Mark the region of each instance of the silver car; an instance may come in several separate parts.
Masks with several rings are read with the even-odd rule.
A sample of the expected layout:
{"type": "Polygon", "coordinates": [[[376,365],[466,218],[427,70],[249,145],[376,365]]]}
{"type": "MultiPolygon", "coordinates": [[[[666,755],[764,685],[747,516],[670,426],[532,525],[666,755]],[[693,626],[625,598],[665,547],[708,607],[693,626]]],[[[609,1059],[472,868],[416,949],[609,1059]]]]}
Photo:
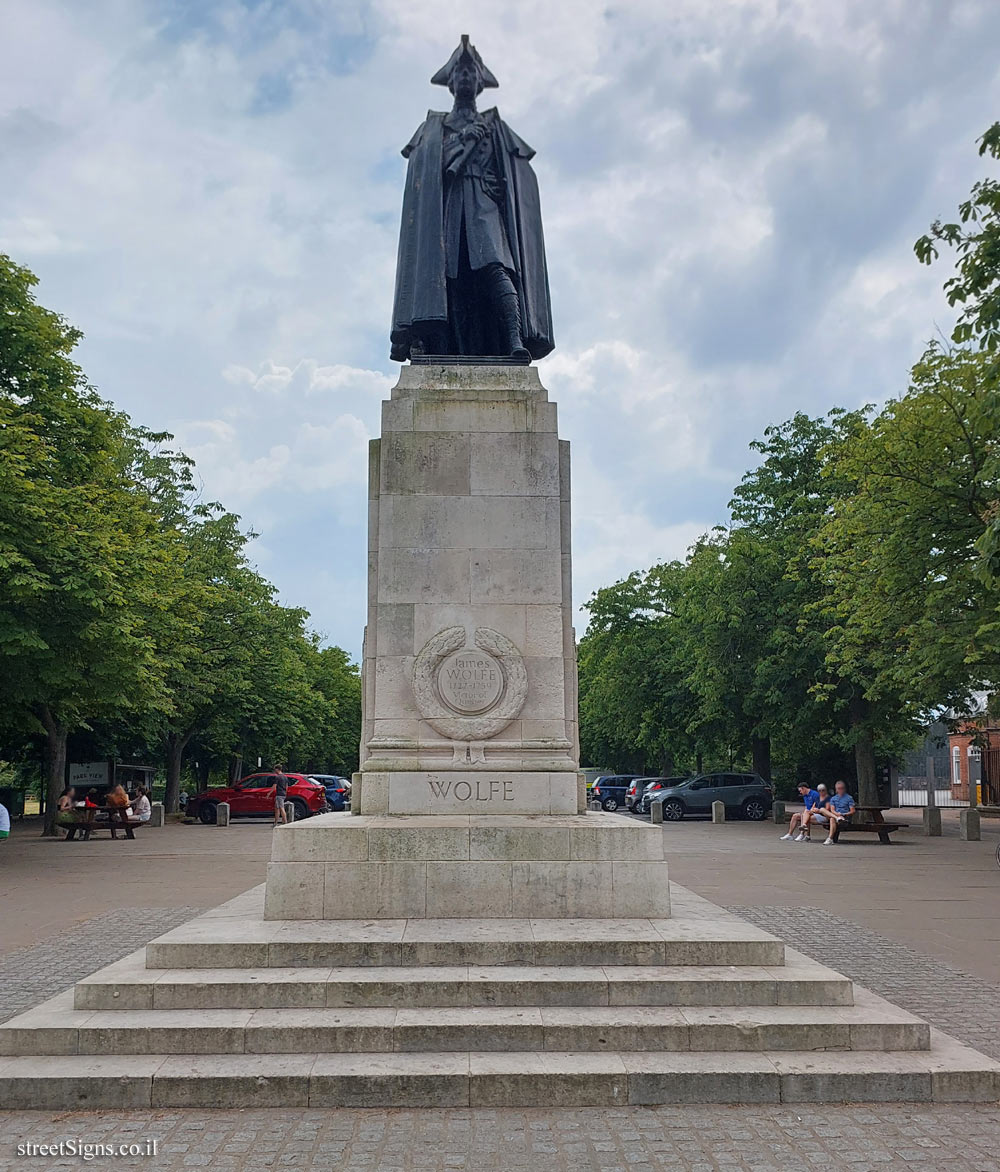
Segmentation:
{"type": "Polygon", "coordinates": [[[772,785],[758,775],[750,773],[727,773],[701,774],[675,786],[650,794],[650,801],[663,804],[663,821],[678,821],[688,814],[710,814],[713,802],[720,801],[724,803],[727,815],[741,817],[756,821],[763,820],[770,812],[773,802],[772,785]]]}

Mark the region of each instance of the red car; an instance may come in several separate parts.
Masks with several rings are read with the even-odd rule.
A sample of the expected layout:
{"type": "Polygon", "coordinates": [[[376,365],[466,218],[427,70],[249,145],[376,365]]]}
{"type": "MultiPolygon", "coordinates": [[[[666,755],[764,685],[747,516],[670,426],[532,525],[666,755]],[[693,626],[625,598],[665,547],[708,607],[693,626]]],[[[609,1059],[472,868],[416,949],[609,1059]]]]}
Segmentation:
{"type": "MultiPolygon", "coordinates": [[[[271,817],[274,811],[274,774],[260,773],[245,777],[231,786],[213,788],[200,792],[189,799],[186,809],[187,817],[197,817],[203,824],[216,823],[216,805],[221,802],[229,803],[231,817],[271,817]]],[[[287,800],[295,807],[295,819],[300,820],[327,810],[325,789],[322,784],[302,774],[288,773],[287,800]]]]}

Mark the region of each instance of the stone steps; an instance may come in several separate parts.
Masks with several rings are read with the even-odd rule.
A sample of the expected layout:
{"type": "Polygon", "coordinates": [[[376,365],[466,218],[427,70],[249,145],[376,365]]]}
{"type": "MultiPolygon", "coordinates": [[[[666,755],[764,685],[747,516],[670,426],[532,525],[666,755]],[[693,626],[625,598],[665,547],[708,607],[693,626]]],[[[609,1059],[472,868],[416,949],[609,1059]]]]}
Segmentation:
{"type": "Polygon", "coordinates": [[[275,921],[201,918],[165,934],[146,947],[146,966],[152,969],[209,969],[232,968],[438,966],[442,965],[599,966],[775,966],[784,964],[784,945],[780,940],[734,916],[723,914],[713,919],[695,916],[656,920],[642,919],[596,920],[416,920],[275,921]]]}
{"type": "Polygon", "coordinates": [[[504,1008],[485,1006],[406,1009],[365,1008],[345,1009],[221,1009],[205,1012],[182,1010],[74,1010],[72,993],[68,991],[0,1027],[0,1055],[227,1054],[430,1052],[483,1052],[496,1050],[578,1052],[647,1051],[928,1050],[930,1029],[923,1021],[862,990],[853,1006],[825,1007],[819,1015],[812,1006],[701,1007],[633,1006],[571,1006],[504,1008]]]}
{"type": "Polygon", "coordinates": [[[77,983],[73,1006],[79,1010],[191,1010],[289,1008],[394,1008],[476,1006],[755,1006],[784,1005],[840,1006],[852,1004],[851,981],[801,956],[778,966],[517,966],[438,965],[317,968],[147,969],[140,951],[77,983]]]}
{"type": "Polygon", "coordinates": [[[715,906],[671,884],[674,919],[420,919],[287,922],[263,920],[261,889],[251,891],[167,934],[0,1028],[0,1101],[6,1106],[62,1109],[115,1106],[518,1106],[693,1102],[994,1101],[1000,1093],[1000,1066],[715,906]]]}
{"type": "Polygon", "coordinates": [[[930,1050],[895,1053],[784,1051],[746,1053],[680,1052],[617,1052],[613,1053],[534,1051],[441,1053],[136,1055],[65,1055],[0,1059],[0,1100],[7,1109],[58,1109],[156,1107],[297,1107],[596,1106],[683,1103],[815,1103],[911,1101],[932,1102],[994,1102],[998,1096],[997,1064],[933,1030],[930,1050]]]}

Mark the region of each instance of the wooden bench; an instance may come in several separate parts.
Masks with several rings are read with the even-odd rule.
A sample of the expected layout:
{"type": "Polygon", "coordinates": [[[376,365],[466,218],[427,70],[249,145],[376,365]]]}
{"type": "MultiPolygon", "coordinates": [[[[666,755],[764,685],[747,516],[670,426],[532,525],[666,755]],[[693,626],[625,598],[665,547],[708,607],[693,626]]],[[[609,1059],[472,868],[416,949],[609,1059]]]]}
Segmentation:
{"type": "Polygon", "coordinates": [[[83,840],[88,841],[94,833],[105,830],[109,830],[111,839],[117,839],[117,830],[123,830],[127,839],[134,839],[134,828],[143,824],[140,820],[129,818],[124,807],[106,809],[86,809],[77,811],[77,825],[69,827],[66,838],[68,842],[79,831],[83,840]]]}
{"type": "Polygon", "coordinates": [[[897,822],[888,822],[884,820],[881,807],[873,807],[855,806],[856,812],[852,821],[846,824],[841,825],[838,835],[843,833],[858,832],[877,833],[881,844],[891,844],[890,834],[896,830],[903,828],[907,828],[910,824],[897,822]]]}

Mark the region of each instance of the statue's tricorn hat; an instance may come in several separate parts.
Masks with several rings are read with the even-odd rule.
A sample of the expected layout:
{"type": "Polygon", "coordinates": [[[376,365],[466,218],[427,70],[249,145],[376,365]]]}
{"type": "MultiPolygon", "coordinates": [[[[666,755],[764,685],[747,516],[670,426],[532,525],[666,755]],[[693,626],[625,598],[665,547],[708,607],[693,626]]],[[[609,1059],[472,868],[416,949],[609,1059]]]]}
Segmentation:
{"type": "Polygon", "coordinates": [[[475,47],[469,43],[469,38],[468,34],[462,34],[460,43],[445,65],[435,73],[431,79],[431,84],[450,86],[452,75],[461,61],[470,59],[476,67],[480,78],[480,92],[485,88],[498,88],[499,84],[495,77],[485,65],[475,47]]]}

